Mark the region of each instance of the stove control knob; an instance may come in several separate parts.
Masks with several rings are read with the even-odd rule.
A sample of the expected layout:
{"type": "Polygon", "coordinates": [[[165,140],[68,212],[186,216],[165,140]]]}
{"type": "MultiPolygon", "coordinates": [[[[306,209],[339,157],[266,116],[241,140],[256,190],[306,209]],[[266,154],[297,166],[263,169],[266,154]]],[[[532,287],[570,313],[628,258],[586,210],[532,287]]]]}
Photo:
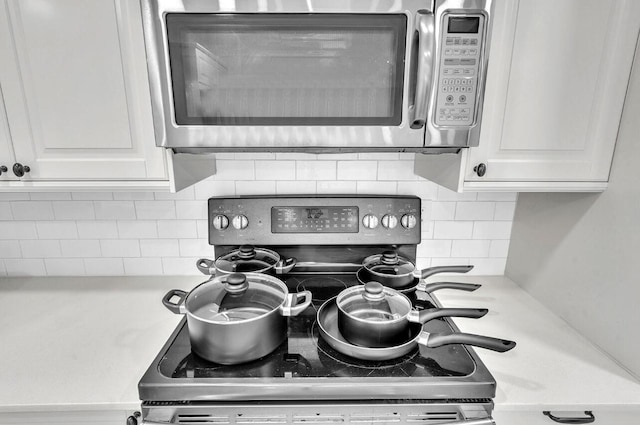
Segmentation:
{"type": "Polygon", "coordinates": [[[248,224],[249,224],[248,219],[245,215],[236,215],[238,216],[234,216],[232,220],[232,224],[235,229],[239,230],[247,228],[248,224]]]}
{"type": "Polygon", "coordinates": [[[392,229],[396,227],[398,223],[398,219],[395,215],[387,214],[382,217],[382,223],[383,227],[390,229],[392,229]]]}
{"type": "Polygon", "coordinates": [[[402,216],[401,220],[401,224],[404,228],[408,229],[412,229],[416,226],[417,222],[417,219],[415,215],[411,214],[406,214],[402,216]]]}
{"type": "Polygon", "coordinates": [[[217,230],[223,230],[227,228],[229,224],[229,220],[227,216],[219,214],[220,215],[217,215],[213,218],[212,223],[213,227],[217,230]]]}
{"type": "Polygon", "coordinates": [[[378,218],[372,214],[368,214],[363,217],[362,223],[363,221],[363,226],[368,229],[373,229],[377,227],[379,222],[378,218]]]}

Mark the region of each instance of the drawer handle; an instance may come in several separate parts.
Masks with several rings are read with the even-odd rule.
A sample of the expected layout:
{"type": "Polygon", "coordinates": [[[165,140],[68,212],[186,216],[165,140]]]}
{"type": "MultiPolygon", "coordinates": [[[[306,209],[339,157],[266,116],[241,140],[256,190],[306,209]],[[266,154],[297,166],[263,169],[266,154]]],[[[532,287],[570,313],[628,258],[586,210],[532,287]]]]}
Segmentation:
{"type": "Polygon", "coordinates": [[[595,422],[595,417],[591,411],[585,411],[584,413],[588,417],[578,418],[562,418],[555,416],[549,411],[543,411],[543,414],[547,416],[555,422],[565,424],[586,424],[595,422]]]}

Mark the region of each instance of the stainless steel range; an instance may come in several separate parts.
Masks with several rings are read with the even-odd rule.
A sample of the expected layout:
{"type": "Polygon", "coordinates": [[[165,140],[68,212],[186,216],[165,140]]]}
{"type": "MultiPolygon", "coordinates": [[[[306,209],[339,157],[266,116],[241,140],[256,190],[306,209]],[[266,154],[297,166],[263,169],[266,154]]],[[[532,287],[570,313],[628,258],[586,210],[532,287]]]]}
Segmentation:
{"type": "MultiPolygon", "coordinates": [[[[350,423],[367,424],[404,423],[491,424],[496,382],[471,347],[460,344],[449,344],[431,348],[418,344],[398,357],[378,359],[357,358],[326,337],[326,326],[318,322],[318,312],[326,308],[341,291],[362,283],[357,279],[364,259],[385,251],[392,251],[415,264],[417,246],[421,237],[421,206],[419,198],[406,196],[298,196],[290,197],[209,198],[209,240],[217,259],[226,259],[230,252],[249,252],[251,245],[275,252],[283,259],[267,271],[284,282],[290,293],[311,291],[312,302],[302,313],[288,318],[287,337],[275,350],[260,358],[239,364],[224,365],[205,360],[192,351],[186,320],[182,320],[139,383],[143,422],[150,424],[203,424],[350,423]]],[[[478,286],[452,283],[430,284],[425,292],[423,279],[416,278],[415,282],[397,289],[409,297],[417,311],[442,307],[430,292],[443,287],[471,290],[478,286]]],[[[437,318],[422,325],[422,334],[450,334],[459,331],[449,318],[437,318]]],[[[220,274],[219,261],[203,261],[198,266],[202,271],[220,274]]],[[[444,267],[435,271],[464,271],[469,270],[444,267]]]]}

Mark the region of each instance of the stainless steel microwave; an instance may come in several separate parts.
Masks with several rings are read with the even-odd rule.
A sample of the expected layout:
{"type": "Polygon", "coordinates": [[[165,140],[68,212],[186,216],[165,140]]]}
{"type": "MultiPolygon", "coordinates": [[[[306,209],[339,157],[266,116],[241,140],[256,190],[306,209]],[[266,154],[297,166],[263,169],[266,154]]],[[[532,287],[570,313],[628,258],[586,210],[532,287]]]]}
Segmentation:
{"type": "Polygon", "coordinates": [[[156,144],[180,152],[209,151],[298,151],[321,152],[362,151],[449,151],[478,144],[488,58],[491,22],[491,0],[141,0],[156,140],[156,144]]]}

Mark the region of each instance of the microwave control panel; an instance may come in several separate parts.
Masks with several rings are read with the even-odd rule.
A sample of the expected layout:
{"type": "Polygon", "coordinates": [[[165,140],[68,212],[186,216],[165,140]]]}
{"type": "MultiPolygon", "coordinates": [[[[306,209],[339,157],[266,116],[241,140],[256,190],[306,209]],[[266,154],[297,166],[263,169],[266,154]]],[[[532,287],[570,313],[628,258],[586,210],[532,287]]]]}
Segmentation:
{"type": "Polygon", "coordinates": [[[480,82],[479,78],[483,78],[482,63],[482,57],[485,17],[481,14],[445,14],[443,18],[443,26],[441,42],[441,48],[436,105],[434,116],[435,125],[447,127],[468,127],[474,124],[477,98],[480,82]]]}

